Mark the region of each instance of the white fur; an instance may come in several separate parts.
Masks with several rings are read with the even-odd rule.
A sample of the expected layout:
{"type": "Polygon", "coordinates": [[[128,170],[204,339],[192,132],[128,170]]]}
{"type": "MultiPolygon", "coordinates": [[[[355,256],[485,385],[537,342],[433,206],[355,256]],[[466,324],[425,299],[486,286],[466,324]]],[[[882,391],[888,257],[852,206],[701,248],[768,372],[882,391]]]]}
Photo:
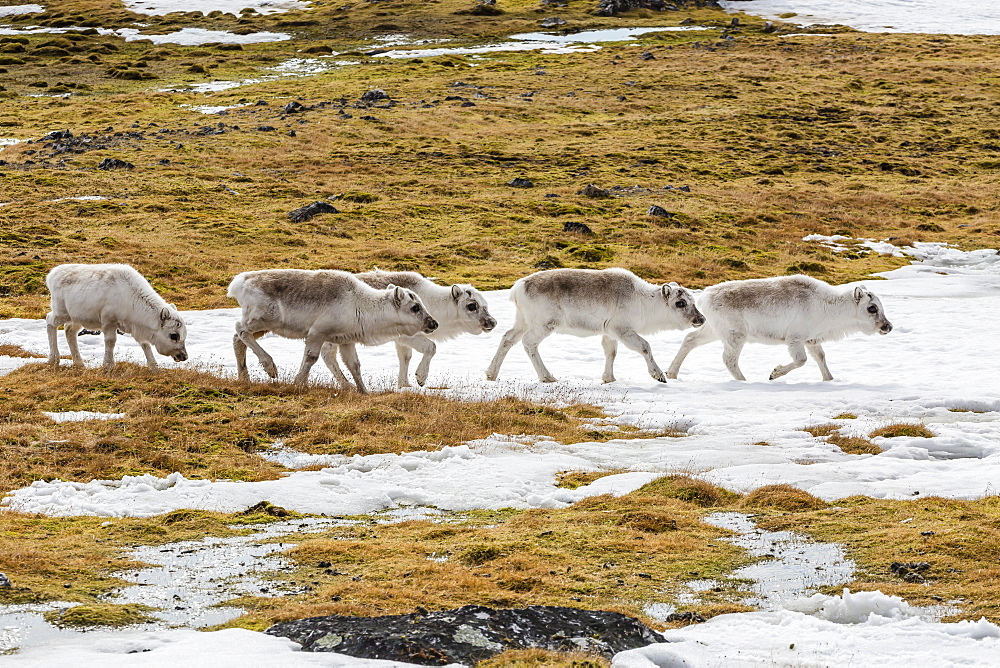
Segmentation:
{"type": "Polygon", "coordinates": [[[614,382],[613,366],[619,342],[644,356],[650,376],[663,383],[667,379],[654,360],[648,342],[639,335],[700,325],[704,320],[698,311],[690,292],[674,283],[660,286],[648,283],[625,269],[613,268],[604,270],[560,269],[538,272],[515,282],[510,297],[517,307],[514,327],[506,332],[486,373],[488,379],[495,380],[505,356],[517,341],[521,340],[541,382],[555,382],[538,354],[538,344],[553,331],[582,337],[601,335],[605,354],[604,382],[614,382]]]}
{"type": "MultiPolygon", "coordinates": [[[[434,331],[438,324],[428,314],[419,297],[410,290],[395,286],[382,290],[372,288],[346,272],[327,270],[312,271],[288,269],[241,272],[229,285],[228,295],[239,302],[243,310],[233,342],[240,379],[247,380],[246,348],[252,349],[271,378],[277,377],[277,369],[272,357],[261,348],[255,339],[270,331],[287,338],[305,339],[305,353],[294,383],[305,386],[311,368],[320,356],[342,384],[348,383],[337,366],[334,347],[322,348],[327,343],[338,345],[353,344],[378,345],[395,339],[434,331]]],[[[352,345],[347,345],[344,359],[360,392],[367,392],[360,373],[360,365],[352,345]]]]}
{"type": "Polygon", "coordinates": [[[153,289],[142,275],[129,265],[115,264],[64,264],[53,268],[47,276],[46,283],[51,294],[51,310],[46,317],[50,364],[59,365],[57,330],[62,325],[74,365],[84,365],[78,349],[77,333],[83,328],[103,331],[105,347],[103,366],[107,370],[114,366],[114,349],[119,331],[129,334],[141,345],[149,368],[158,368],[151,347],[161,354],[182,362],[188,358],[185,347],[186,326],[175,307],[165,302],[153,289]]]}
{"type": "MultiPolygon", "coordinates": [[[[397,382],[399,387],[409,387],[408,371],[413,349],[423,354],[414,376],[420,386],[424,385],[428,376],[430,362],[436,351],[436,342],[450,340],[464,333],[476,335],[490,331],[496,326],[496,321],[489,313],[487,302],[480,292],[470,285],[460,284],[449,286],[441,286],[415,272],[387,272],[376,269],[370,272],[355,274],[357,278],[375,288],[383,288],[391,283],[413,290],[423,302],[429,313],[440,325],[433,333],[400,338],[395,341],[399,363],[399,369],[397,382]]],[[[338,369],[333,372],[342,380],[343,375],[337,373],[338,369]]],[[[341,356],[345,354],[341,345],[341,356]]]]}
{"type": "Polygon", "coordinates": [[[892,328],[884,313],[880,300],[864,287],[839,289],[812,277],[798,275],[728,282],[707,288],[697,302],[707,319],[706,327],[687,335],[668,371],[668,377],[675,378],[686,356],[696,347],[721,338],[724,345],[723,360],[732,375],[736,380],[746,380],[737,364],[744,343],[785,344],[793,358],[790,364],[777,366],[769,377],[773,380],[805,364],[807,351],[817,362],[824,380],[832,380],[821,343],[841,339],[853,333],[887,334],[892,328]]]}

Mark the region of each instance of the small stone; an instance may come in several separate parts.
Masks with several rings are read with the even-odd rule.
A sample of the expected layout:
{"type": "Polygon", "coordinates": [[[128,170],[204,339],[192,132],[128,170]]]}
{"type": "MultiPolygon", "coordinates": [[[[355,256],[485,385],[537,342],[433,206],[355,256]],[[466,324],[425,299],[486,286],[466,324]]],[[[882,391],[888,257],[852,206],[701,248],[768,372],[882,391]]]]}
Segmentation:
{"type": "Polygon", "coordinates": [[[515,177],[510,181],[506,184],[512,187],[521,188],[530,188],[534,187],[534,183],[530,180],[526,178],[522,177],[515,177]]]}
{"type": "Polygon", "coordinates": [[[674,214],[661,207],[657,205],[651,205],[647,211],[647,216],[653,216],[667,218],[673,218],[674,214]]]}
{"type": "Polygon", "coordinates": [[[256,129],[257,131],[266,132],[276,131],[276,128],[272,126],[266,125],[261,125],[263,126],[258,126],[256,129]]]}
{"type": "Polygon", "coordinates": [[[568,22],[566,20],[558,17],[547,17],[542,20],[539,24],[541,28],[551,28],[564,25],[568,22]]]}
{"type": "Polygon", "coordinates": [[[288,213],[288,217],[292,222],[299,223],[306,222],[316,215],[324,213],[340,213],[337,209],[328,203],[323,201],[317,201],[308,205],[292,211],[288,213]]]}
{"type": "Polygon", "coordinates": [[[695,24],[695,20],[692,18],[688,17],[680,21],[679,25],[684,26],[692,25],[695,24]]]}
{"type": "Polygon", "coordinates": [[[640,61],[641,60],[647,61],[655,59],[655,57],[651,52],[647,51],[644,51],[639,57],[640,61]]]}
{"type": "Polygon", "coordinates": [[[702,623],[706,621],[704,617],[698,613],[694,612],[684,612],[682,613],[672,613],[666,616],[664,621],[669,622],[696,623],[702,623]]]}
{"type": "Polygon", "coordinates": [[[594,232],[584,223],[570,221],[565,223],[563,227],[564,232],[576,233],[588,236],[593,236],[594,232]]]}
{"type": "Polygon", "coordinates": [[[287,132],[287,136],[291,137],[295,137],[296,135],[296,131],[293,129],[291,129],[287,132]]]}
{"type": "Polygon", "coordinates": [[[590,198],[611,198],[612,196],[609,190],[601,188],[593,184],[589,184],[576,193],[590,198]]]}
{"type": "Polygon", "coordinates": [[[59,131],[54,131],[49,133],[42,138],[42,140],[63,140],[72,138],[73,136],[72,132],[68,130],[63,130],[59,131]]]}
{"type": "Polygon", "coordinates": [[[762,29],[763,33],[774,33],[777,29],[776,25],[770,21],[766,21],[762,29]]]}
{"type": "Polygon", "coordinates": [[[8,577],[4,573],[0,573],[0,588],[8,588],[13,587],[8,577]]]}
{"type": "Polygon", "coordinates": [[[376,88],[368,91],[361,95],[360,100],[362,102],[370,104],[385,100],[389,100],[390,97],[384,90],[376,88]]]}
{"type": "Polygon", "coordinates": [[[332,566],[331,562],[323,560],[324,561],[319,561],[317,565],[318,568],[329,568],[332,566]]]}
{"type": "Polygon", "coordinates": [[[284,106],[283,112],[287,114],[295,113],[299,113],[307,109],[302,104],[298,102],[293,100],[284,106]]]}
{"type": "Polygon", "coordinates": [[[97,168],[103,170],[120,170],[118,169],[132,170],[136,167],[134,164],[115,158],[105,158],[99,164],[97,168]]]}
{"type": "Polygon", "coordinates": [[[253,105],[256,106],[266,106],[268,105],[267,101],[263,100],[264,99],[260,99],[253,105]]]}

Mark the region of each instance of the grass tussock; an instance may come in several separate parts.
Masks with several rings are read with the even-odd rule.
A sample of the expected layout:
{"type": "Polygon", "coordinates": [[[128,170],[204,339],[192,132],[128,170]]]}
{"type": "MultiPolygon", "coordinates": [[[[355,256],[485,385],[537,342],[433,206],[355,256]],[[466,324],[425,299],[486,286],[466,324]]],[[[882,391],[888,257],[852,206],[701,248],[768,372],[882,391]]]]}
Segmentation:
{"type": "Polygon", "coordinates": [[[595,471],[566,471],[558,473],[556,477],[556,486],[567,489],[576,489],[580,487],[588,485],[600,478],[626,472],[624,469],[613,469],[615,470],[595,471]]]}
{"type": "Polygon", "coordinates": [[[813,510],[826,507],[828,503],[804,491],[785,484],[763,486],[748,494],[742,499],[741,506],[750,509],[771,509],[792,512],[806,510],[813,510]]]}
{"type": "MultiPolygon", "coordinates": [[[[110,375],[98,370],[54,369],[42,364],[27,365],[9,375],[0,399],[0,457],[11,464],[0,470],[0,492],[22,487],[36,480],[57,478],[84,481],[150,473],[161,477],[177,470],[187,477],[259,480],[276,479],[285,469],[255,454],[281,440],[288,447],[312,453],[352,455],[439,449],[495,434],[544,434],[565,443],[612,438],[608,432],[591,433],[580,430],[580,415],[590,419],[598,409],[582,404],[558,409],[508,397],[491,401],[459,402],[431,394],[399,393],[364,395],[315,386],[304,391],[287,384],[247,384],[187,369],[154,374],[138,366],[123,365],[110,375]],[[123,420],[55,423],[41,413],[73,410],[126,414],[123,420]]],[[[633,437],[653,436],[642,432],[633,437]]]]}
{"type": "Polygon", "coordinates": [[[675,474],[665,476],[649,483],[643,488],[648,493],[681,500],[705,508],[725,507],[731,504],[739,495],[701,480],[685,475],[675,474]]]}
{"type": "Polygon", "coordinates": [[[883,451],[877,444],[866,438],[855,436],[846,436],[840,433],[840,425],[831,423],[809,427],[802,430],[818,438],[824,438],[829,443],[837,447],[847,454],[863,455],[862,454],[878,455],[883,451]]]}
{"type": "Polygon", "coordinates": [[[871,432],[870,437],[872,438],[881,437],[885,438],[906,437],[932,438],[936,435],[925,426],[921,424],[897,423],[879,428],[871,432]]]}

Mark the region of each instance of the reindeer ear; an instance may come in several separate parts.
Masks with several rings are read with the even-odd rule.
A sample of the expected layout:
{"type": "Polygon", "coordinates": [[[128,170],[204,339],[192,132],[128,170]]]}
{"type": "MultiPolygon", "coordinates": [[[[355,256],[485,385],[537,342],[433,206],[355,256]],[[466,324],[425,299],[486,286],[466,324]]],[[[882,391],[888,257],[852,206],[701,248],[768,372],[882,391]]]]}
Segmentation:
{"type": "Polygon", "coordinates": [[[170,317],[170,313],[169,309],[165,307],[161,309],[160,318],[161,324],[167,321],[170,317]]]}
{"type": "Polygon", "coordinates": [[[463,296],[464,290],[461,285],[455,284],[451,288],[451,296],[453,300],[457,301],[463,296]]]}
{"type": "Polygon", "coordinates": [[[406,297],[406,293],[404,289],[398,286],[390,285],[391,288],[394,288],[393,298],[396,307],[399,308],[406,297]]]}
{"type": "Polygon", "coordinates": [[[668,283],[670,284],[665,284],[661,286],[661,292],[665,300],[669,300],[671,291],[673,287],[676,287],[676,283],[668,283]]]}
{"type": "Polygon", "coordinates": [[[854,291],[854,298],[856,303],[860,303],[863,298],[869,293],[863,286],[857,286],[854,291]]]}

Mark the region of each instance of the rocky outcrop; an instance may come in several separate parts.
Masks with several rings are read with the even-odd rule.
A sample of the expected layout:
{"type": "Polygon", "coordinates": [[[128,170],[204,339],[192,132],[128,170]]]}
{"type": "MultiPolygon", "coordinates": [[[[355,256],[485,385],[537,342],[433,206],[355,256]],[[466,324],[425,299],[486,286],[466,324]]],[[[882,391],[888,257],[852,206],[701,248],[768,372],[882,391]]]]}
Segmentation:
{"type": "Polygon", "coordinates": [[[558,651],[581,651],[609,658],[619,652],[663,641],[662,637],[637,620],[619,613],[546,606],[532,606],[521,609],[499,609],[470,605],[455,610],[375,617],[326,616],[280,623],[269,628],[265,633],[289,638],[301,644],[306,652],[335,652],[356,657],[410,662],[425,665],[443,665],[455,662],[471,665],[508,650],[537,648],[558,651]]]}
{"type": "Polygon", "coordinates": [[[599,16],[615,16],[619,14],[639,9],[648,9],[656,11],[678,11],[685,8],[696,7],[721,8],[717,0],[599,0],[599,4],[593,13],[599,16]]]}

